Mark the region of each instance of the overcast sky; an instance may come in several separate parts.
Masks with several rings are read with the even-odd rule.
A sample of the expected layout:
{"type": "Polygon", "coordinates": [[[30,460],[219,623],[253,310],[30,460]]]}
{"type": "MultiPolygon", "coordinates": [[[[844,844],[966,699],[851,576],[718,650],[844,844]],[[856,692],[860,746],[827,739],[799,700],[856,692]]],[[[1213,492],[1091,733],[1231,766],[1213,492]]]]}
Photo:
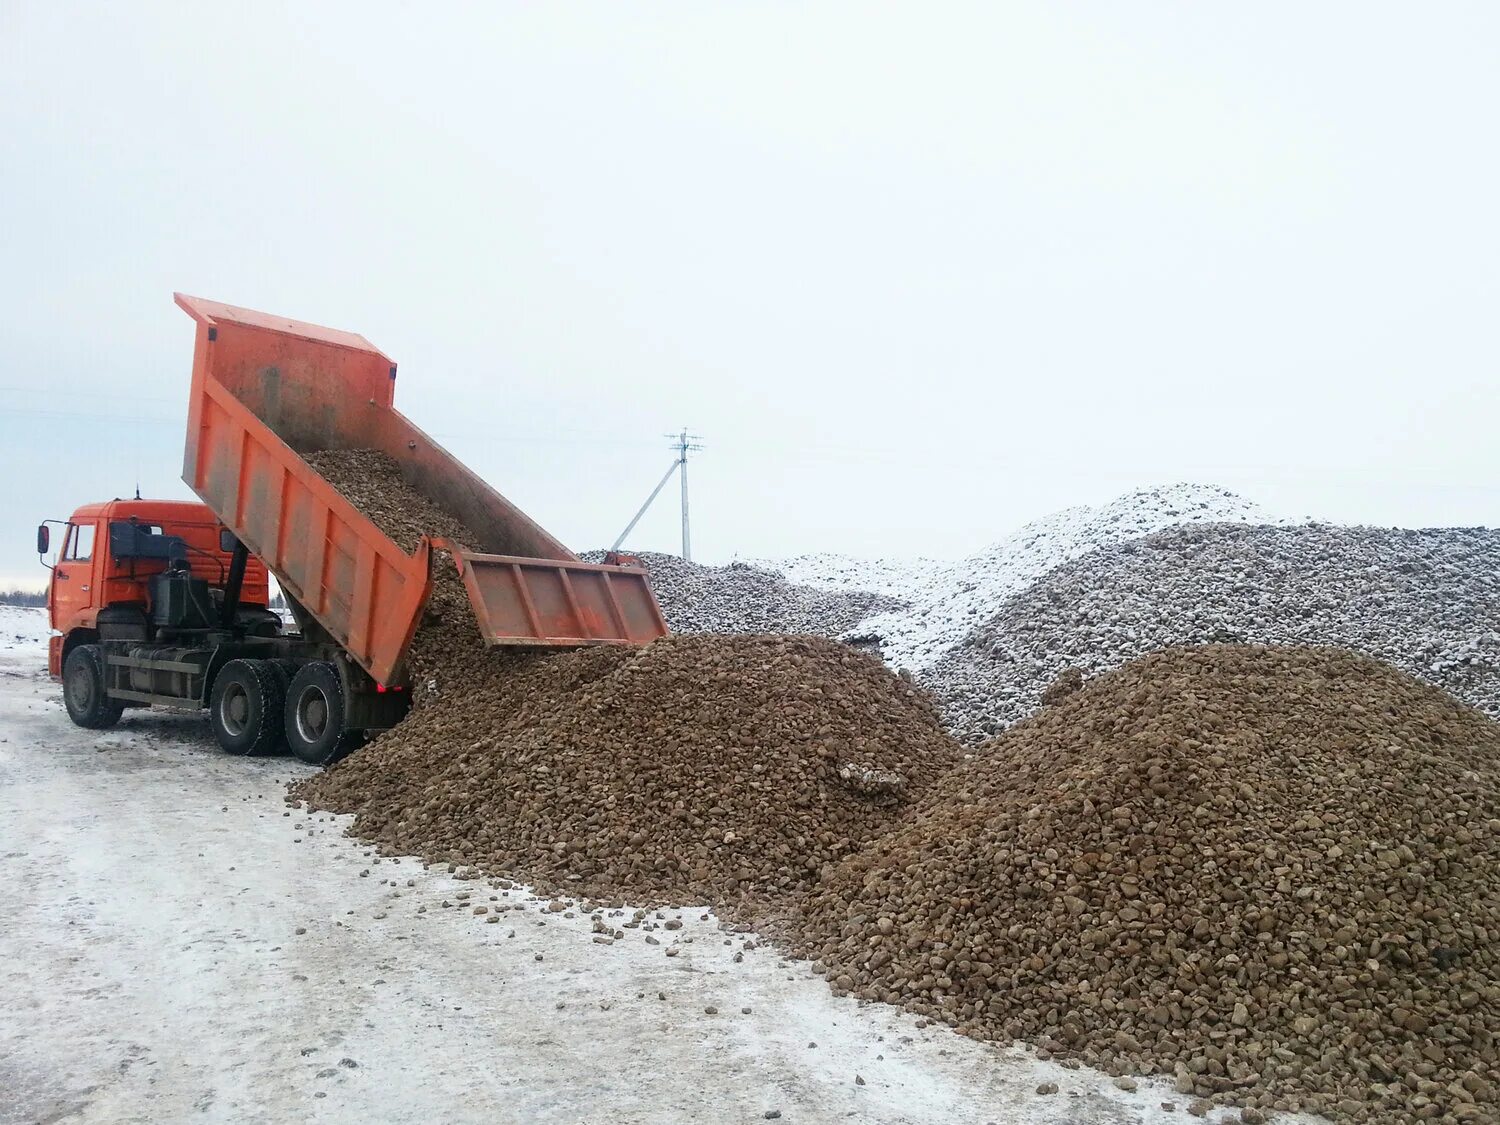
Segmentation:
{"type": "MultiPolygon", "coordinates": [[[[30,549],[37,520],[132,490],[177,497],[193,324],[171,301],[173,289],[360,332],[401,364],[396,405],[575,549],[611,542],[671,460],[662,433],[686,425],[704,436],[691,475],[696,558],[815,552],[962,555],[1053,509],[1177,479],[1224,484],[1280,512],[1386,524],[1494,524],[1500,506],[1498,5],[1476,4],[559,4],[46,4],[0,4],[0,264],[0,466],[11,500],[0,546],[0,582],[41,578],[30,549]]],[[[635,548],[677,548],[675,491],[639,526],[635,548]]]]}

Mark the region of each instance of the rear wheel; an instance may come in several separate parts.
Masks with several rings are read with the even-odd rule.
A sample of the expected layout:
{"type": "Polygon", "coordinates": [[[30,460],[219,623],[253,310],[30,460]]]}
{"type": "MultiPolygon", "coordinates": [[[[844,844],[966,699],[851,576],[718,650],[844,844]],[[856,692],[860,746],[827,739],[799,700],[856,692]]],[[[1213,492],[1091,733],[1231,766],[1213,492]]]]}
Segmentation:
{"type": "Polygon", "coordinates": [[[290,685],[301,665],[300,661],[290,658],[273,658],[268,662],[278,674],[282,682],[284,693],[290,690],[290,685]]]}
{"type": "Polygon", "coordinates": [[[225,664],[215,679],[210,699],[210,720],[216,739],[226,752],[239,755],[272,753],[278,749],[283,736],[282,719],[285,696],[284,683],[278,671],[268,660],[234,659],[225,664]]]}
{"type": "Polygon", "coordinates": [[[69,654],[65,662],[63,678],[63,691],[66,710],[75,724],[86,729],[103,729],[116,725],[123,711],[123,703],[108,698],[105,688],[103,653],[98,645],[89,644],[76,646],[69,654]]]}
{"type": "Polygon", "coordinates": [[[331,662],[306,663],[298,670],[288,690],[285,711],[285,735],[292,754],[305,762],[315,765],[326,765],[340,758],[360,743],[360,732],[347,730],[345,726],[347,712],[342,684],[337,669],[331,662]]]}

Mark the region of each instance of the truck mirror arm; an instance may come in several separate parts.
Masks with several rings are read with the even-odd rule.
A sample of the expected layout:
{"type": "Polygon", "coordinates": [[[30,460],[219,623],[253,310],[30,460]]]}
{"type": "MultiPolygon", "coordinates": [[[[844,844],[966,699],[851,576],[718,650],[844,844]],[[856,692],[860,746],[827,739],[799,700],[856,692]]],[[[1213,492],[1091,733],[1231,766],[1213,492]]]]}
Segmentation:
{"type": "Polygon", "coordinates": [[[45,557],[50,549],[50,529],[49,525],[55,523],[65,527],[65,522],[58,520],[45,520],[37,527],[37,551],[41,564],[50,570],[55,569],[54,564],[47,562],[45,557]]]}

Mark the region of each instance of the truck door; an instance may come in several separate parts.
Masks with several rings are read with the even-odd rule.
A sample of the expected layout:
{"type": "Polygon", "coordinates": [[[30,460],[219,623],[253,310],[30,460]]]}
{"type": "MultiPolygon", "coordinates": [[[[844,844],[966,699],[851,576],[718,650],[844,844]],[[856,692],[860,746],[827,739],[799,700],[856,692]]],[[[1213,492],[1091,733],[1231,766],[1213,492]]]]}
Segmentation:
{"type": "Polygon", "coordinates": [[[79,615],[96,604],[93,577],[97,525],[91,521],[68,524],[65,542],[53,570],[50,598],[54,628],[64,632],[77,626],[79,615]]]}

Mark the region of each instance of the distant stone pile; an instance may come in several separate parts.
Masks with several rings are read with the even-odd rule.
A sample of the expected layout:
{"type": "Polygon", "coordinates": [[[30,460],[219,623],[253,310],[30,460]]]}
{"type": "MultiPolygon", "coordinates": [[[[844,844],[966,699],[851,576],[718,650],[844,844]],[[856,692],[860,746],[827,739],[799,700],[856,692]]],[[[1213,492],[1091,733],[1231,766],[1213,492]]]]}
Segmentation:
{"type": "MultiPolygon", "coordinates": [[[[741,562],[720,567],[696,564],[668,554],[644,552],[637,555],[649,570],[651,583],[671,630],[692,633],[756,633],[809,634],[836,638],[872,615],[896,609],[905,604],[896,598],[859,590],[837,590],[794,584],[778,571],[741,562]]],[[[582,557],[596,562],[604,553],[598,550],[582,557]]]]}
{"type": "Polygon", "coordinates": [[[990,736],[1035,710],[1048,683],[1070,666],[1092,674],[1166,646],[1220,641],[1337,645],[1383,659],[1494,715],[1500,715],[1500,532],[1483,529],[1406,530],[1324,525],[1268,526],[1225,524],[1181,527],[1100,549],[1050,570],[1007,601],[920,678],[940,701],[948,725],[968,742],[990,736]]]}
{"type": "Polygon", "coordinates": [[[793,582],[834,590],[875,592],[908,604],[870,614],[850,631],[864,637],[879,638],[882,655],[893,666],[921,673],[991,617],[1005,599],[1025,589],[1053,568],[1091,552],[1171,527],[1208,523],[1273,523],[1272,517],[1252,503],[1224,489],[1204,485],[1180,484],[1132,492],[1102,506],[1068,508],[1030,523],[974,555],[957,561],[876,559],[868,560],[836,555],[809,555],[760,564],[782,572],[793,582]]]}

